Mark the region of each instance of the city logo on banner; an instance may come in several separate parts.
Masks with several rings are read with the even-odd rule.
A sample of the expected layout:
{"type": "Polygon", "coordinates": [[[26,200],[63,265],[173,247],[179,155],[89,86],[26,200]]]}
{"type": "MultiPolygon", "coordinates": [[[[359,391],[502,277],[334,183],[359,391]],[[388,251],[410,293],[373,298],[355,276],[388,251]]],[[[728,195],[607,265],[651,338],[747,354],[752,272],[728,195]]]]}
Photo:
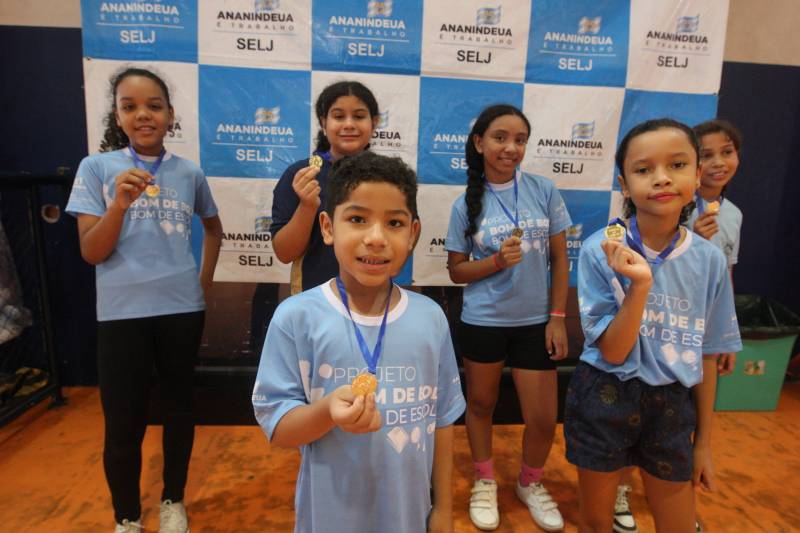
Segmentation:
{"type": "Polygon", "coordinates": [[[311,13],[310,0],[281,1],[277,0],[229,0],[225,1],[199,1],[199,37],[198,48],[200,64],[205,64],[276,69],[308,70],[310,66],[310,39],[309,22],[311,13]]]}
{"type": "Polygon", "coordinates": [[[375,17],[379,16],[386,17],[390,17],[392,13],[392,0],[386,0],[382,1],[374,0],[370,0],[368,3],[368,10],[367,17],[375,17]]]}
{"type": "MultiPolygon", "coordinates": [[[[366,16],[332,15],[328,20],[328,30],[331,35],[346,37],[373,37],[379,40],[383,38],[399,38],[403,39],[407,37],[407,25],[405,20],[401,18],[391,18],[392,12],[391,1],[385,2],[377,2],[372,0],[367,3],[366,16]]],[[[383,54],[384,48],[382,44],[379,49],[374,50],[383,54]]]]}
{"type": "Polygon", "coordinates": [[[197,32],[196,25],[196,8],[186,0],[160,1],[110,1],[82,0],[81,6],[84,47],[84,54],[89,57],[130,60],[143,59],[175,60],[189,62],[196,61],[197,32]]]}
{"type": "Polygon", "coordinates": [[[536,2],[532,4],[526,71],[526,81],[538,83],[553,83],[567,85],[611,86],[624,86],[626,78],[627,53],[630,15],[627,3],[610,0],[572,0],[568,10],[559,2],[536,2]]]}
{"type": "Polygon", "coordinates": [[[256,216],[254,222],[254,228],[255,234],[264,234],[269,233],[269,230],[272,223],[272,216],[256,216]]]}
{"type": "Polygon", "coordinates": [[[267,33],[271,31],[286,32],[294,32],[295,17],[291,11],[279,11],[280,4],[279,0],[255,0],[253,8],[248,10],[224,9],[218,9],[216,17],[216,28],[251,35],[253,31],[267,33]]]}
{"type": "Polygon", "coordinates": [[[708,53],[710,46],[709,37],[700,31],[700,15],[694,16],[679,16],[675,22],[673,31],[665,31],[652,29],[648,29],[644,43],[645,47],[664,54],[658,56],[657,66],[667,68],[688,68],[690,63],[690,55],[708,53]]]}
{"type": "Polygon", "coordinates": [[[215,129],[215,144],[236,144],[243,146],[263,145],[265,148],[249,149],[241,148],[236,150],[236,160],[271,164],[273,160],[273,148],[296,147],[294,131],[292,127],[280,125],[280,106],[275,107],[258,107],[253,114],[254,118],[252,123],[218,122],[215,129]]]}
{"type": "MultiPolygon", "coordinates": [[[[603,141],[594,139],[595,134],[594,121],[590,122],[577,122],[573,125],[569,136],[558,138],[541,137],[536,144],[536,154],[540,156],[556,156],[565,160],[574,161],[585,159],[602,159],[604,154],[603,141]]],[[[559,173],[580,174],[583,170],[583,163],[570,164],[556,171],[555,165],[552,172],[559,173]]]]}
{"type": "MultiPolygon", "coordinates": [[[[455,43],[477,45],[489,45],[512,49],[513,43],[513,33],[512,28],[501,24],[502,5],[499,5],[495,8],[479,8],[475,14],[476,24],[463,24],[444,21],[440,25],[438,38],[441,43],[455,43]]],[[[477,61],[478,55],[475,62],[491,63],[491,52],[481,61],[477,61]]]]}
{"type": "Polygon", "coordinates": [[[544,35],[540,50],[546,52],[553,51],[562,53],[563,56],[558,59],[558,66],[559,70],[578,71],[591,71],[594,67],[594,60],[601,58],[616,57],[614,40],[613,36],[601,33],[602,25],[602,16],[592,18],[584,16],[578,21],[576,30],[572,32],[546,31],[544,35]],[[568,57],[573,53],[577,57],[568,57]]]}
{"type": "Polygon", "coordinates": [[[440,76],[487,79],[521,82],[525,76],[526,45],[530,20],[530,4],[526,2],[489,4],[484,0],[441,0],[437,2],[426,2],[422,62],[422,73],[440,76]]]}
{"type": "Polygon", "coordinates": [[[379,113],[379,121],[373,133],[370,143],[371,148],[382,149],[397,150],[403,148],[403,138],[401,132],[395,129],[392,129],[389,117],[389,110],[379,113]]]}
{"type": "Polygon", "coordinates": [[[545,157],[556,160],[552,163],[551,171],[555,174],[580,175],[584,173],[584,160],[603,160],[605,152],[602,140],[595,139],[595,121],[591,122],[578,122],[573,124],[569,134],[559,138],[539,138],[536,143],[535,154],[540,157],[545,157]]]}
{"type": "Polygon", "coordinates": [[[255,0],[255,8],[256,12],[266,12],[273,11],[278,9],[280,5],[280,0],[255,0]]]}
{"type": "Polygon", "coordinates": [[[295,33],[295,18],[291,11],[278,11],[280,6],[279,0],[255,0],[252,10],[221,9],[217,10],[216,21],[216,29],[224,31],[238,33],[242,35],[235,40],[236,49],[242,51],[265,52],[271,52],[275,50],[275,39],[268,36],[273,33],[288,34],[295,33]]]}
{"type": "Polygon", "coordinates": [[[408,72],[417,74],[419,70],[421,23],[421,6],[404,4],[397,5],[391,0],[341,0],[337,2],[315,2],[313,8],[313,31],[316,36],[312,44],[312,55],[315,68],[323,69],[353,71],[408,72]]]}

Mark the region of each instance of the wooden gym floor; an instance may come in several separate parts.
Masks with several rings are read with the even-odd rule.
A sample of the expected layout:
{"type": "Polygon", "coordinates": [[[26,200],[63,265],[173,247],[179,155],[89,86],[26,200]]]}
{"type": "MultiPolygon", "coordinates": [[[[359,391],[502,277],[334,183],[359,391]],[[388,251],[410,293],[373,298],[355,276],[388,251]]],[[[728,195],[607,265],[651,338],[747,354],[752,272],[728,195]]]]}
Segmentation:
{"type": "MultiPolygon", "coordinates": [[[[67,388],[68,406],[52,410],[40,405],[0,430],[0,530],[13,532],[113,532],[113,515],[102,469],[102,417],[97,388],[67,388]]],[[[800,529],[800,480],[800,382],[785,385],[777,412],[716,413],[713,437],[714,455],[720,489],[716,494],[698,494],[699,515],[707,533],[791,532],[800,529]]],[[[202,426],[197,429],[186,499],[193,532],[290,532],[293,524],[293,487],[299,460],[297,451],[270,447],[258,426],[202,426]]],[[[495,428],[495,462],[500,491],[501,524],[497,532],[537,531],[523,505],[514,497],[513,482],[519,466],[521,427],[512,425],[495,428]]],[[[565,459],[561,424],[546,470],[544,481],[558,503],[567,524],[566,532],[577,530],[576,471],[565,459]]],[[[143,520],[148,531],[157,531],[161,461],[160,445],[161,427],[150,426],[145,437],[142,480],[143,520]]],[[[456,426],[455,527],[457,532],[475,532],[466,514],[472,475],[464,426],[456,426]]],[[[641,483],[637,476],[631,502],[641,533],[655,531],[642,494],[641,483]]]]}

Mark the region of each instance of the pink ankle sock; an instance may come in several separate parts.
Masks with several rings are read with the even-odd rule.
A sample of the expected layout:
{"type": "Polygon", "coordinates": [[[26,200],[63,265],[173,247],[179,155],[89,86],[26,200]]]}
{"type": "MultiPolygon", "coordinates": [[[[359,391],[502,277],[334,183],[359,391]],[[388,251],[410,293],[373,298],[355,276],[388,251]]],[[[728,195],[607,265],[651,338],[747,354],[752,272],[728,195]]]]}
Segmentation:
{"type": "Polygon", "coordinates": [[[528,466],[524,463],[521,463],[521,469],[519,475],[519,482],[521,486],[526,487],[532,483],[536,483],[540,481],[543,473],[543,468],[533,468],[528,466]]]}
{"type": "Polygon", "coordinates": [[[474,462],[475,479],[479,479],[494,480],[493,465],[493,459],[491,458],[482,462],[474,462]]]}

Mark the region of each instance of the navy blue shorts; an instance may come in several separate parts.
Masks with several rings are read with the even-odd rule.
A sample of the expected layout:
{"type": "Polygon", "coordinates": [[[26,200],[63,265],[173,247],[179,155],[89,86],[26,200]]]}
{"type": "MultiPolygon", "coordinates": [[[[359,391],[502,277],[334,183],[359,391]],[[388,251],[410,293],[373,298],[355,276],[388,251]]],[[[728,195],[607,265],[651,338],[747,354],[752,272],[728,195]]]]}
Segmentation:
{"type": "Polygon", "coordinates": [[[567,392],[565,405],[564,432],[566,443],[566,455],[569,462],[581,468],[601,472],[613,472],[628,466],[638,466],[657,478],[669,481],[688,481],[692,479],[693,435],[696,425],[696,408],[691,390],[678,383],[660,386],[649,385],[638,379],[623,381],[611,374],[600,370],[584,362],[578,362],[567,392]]]}
{"type": "Polygon", "coordinates": [[[530,370],[555,370],[556,362],[551,359],[546,349],[546,337],[545,333],[546,323],[522,326],[500,327],[473,325],[460,321],[459,328],[459,343],[463,357],[477,363],[491,363],[504,362],[507,367],[530,370]]]}

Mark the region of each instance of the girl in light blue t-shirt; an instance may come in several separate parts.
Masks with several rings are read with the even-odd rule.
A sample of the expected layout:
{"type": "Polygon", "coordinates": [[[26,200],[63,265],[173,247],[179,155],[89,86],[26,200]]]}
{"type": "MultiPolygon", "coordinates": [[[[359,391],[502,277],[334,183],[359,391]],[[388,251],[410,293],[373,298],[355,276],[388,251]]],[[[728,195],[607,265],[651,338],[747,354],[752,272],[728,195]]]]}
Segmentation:
{"type": "Polygon", "coordinates": [[[608,532],[613,527],[618,485],[625,468],[638,466],[657,531],[695,531],[694,486],[714,491],[715,479],[710,447],[710,431],[717,372],[717,355],[742,350],[726,261],[720,249],[683,227],[700,183],[699,146],[691,128],[671,119],[657,119],[638,124],[621,141],[616,157],[624,203],[624,220],[616,220],[584,241],[578,264],[578,296],[585,341],[580,363],[575,368],[565,400],[564,429],[568,460],[579,468],[580,529],[608,532]]]}
{"type": "Polygon", "coordinates": [[[195,164],[165,150],[164,139],[173,126],[174,114],[167,86],[161,78],[148,70],[130,67],[111,78],[112,107],[107,117],[107,128],[100,153],[88,156],[79,165],[66,211],[77,217],[81,254],[85,260],[96,267],[98,338],[98,379],[105,423],[103,464],[112,499],[117,533],[133,532],[142,529],[139,485],[141,472],[141,446],[146,427],[151,377],[155,369],[163,392],[162,413],[164,429],[164,488],[161,495],[160,532],[189,531],[183,499],[193,442],[194,426],[191,404],[194,367],[204,324],[205,292],[210,288],[221,242],[222,227],[204,172],[195,164]],[[203,259],[199,272],[191,251],[191,218],[196,213],[204,222],[203,259]]]}
{"type": "Polygon", "coordinates": [[[466,283],[459,335],[467,383],[467,401],[466,424],[475,472],[469,511],[471,520],[479,529],[490,530],[498,527],[497,486],[494,480],[492,457],[492,416],[498,396],[500,379],[505,365],[511,368],[525,423],[521,469],[516,486],[516,494],[527,505],[534,520],[543,529],[549,531],[563,529],[563,520],[555,503],[541,482],[543,468],[553,442],[557,411],[557,390],[555,361],[567,356],[567,339],[564,322],[568,283],[568,266],[565,231],[571,224],[564,202],[554,184],[544,177],[519,172],[531,130],[528,120],[520,110],[510,105],[495,105],[484,110],[476,120],[466,144],[466,154],[468,182],[466,192],[453,204],[446,242],[450,278],[456,283],[466,283]]]}

